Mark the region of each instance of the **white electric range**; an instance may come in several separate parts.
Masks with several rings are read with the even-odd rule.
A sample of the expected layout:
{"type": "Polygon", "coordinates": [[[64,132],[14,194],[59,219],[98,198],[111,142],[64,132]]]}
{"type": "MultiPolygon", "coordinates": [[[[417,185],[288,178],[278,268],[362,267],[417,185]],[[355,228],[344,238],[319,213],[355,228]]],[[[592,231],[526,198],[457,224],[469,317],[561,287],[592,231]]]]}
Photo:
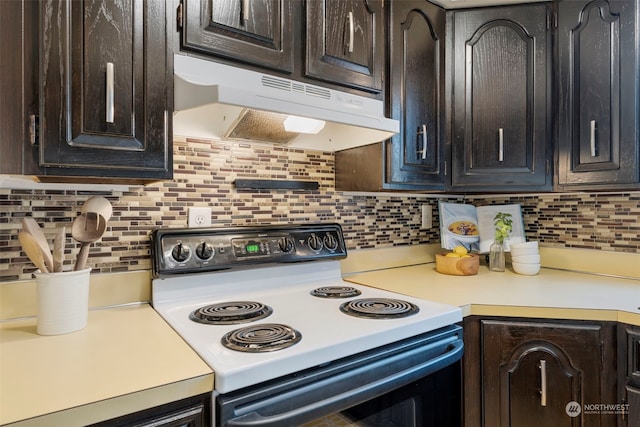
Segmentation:
{"type": "Polygon", "coordinates": [[[462,319],[460,309],[364,286],[350,284],[342,280],[339,260],[347,255],[341,227],[336,224],[313,224],[230,228],[162,229],[152,233],[154,272],[152,299],[154,308],[213,369],[215,376],[215,395],[224,395],[293,376],[342,360],[449,327],[462,319]]]}

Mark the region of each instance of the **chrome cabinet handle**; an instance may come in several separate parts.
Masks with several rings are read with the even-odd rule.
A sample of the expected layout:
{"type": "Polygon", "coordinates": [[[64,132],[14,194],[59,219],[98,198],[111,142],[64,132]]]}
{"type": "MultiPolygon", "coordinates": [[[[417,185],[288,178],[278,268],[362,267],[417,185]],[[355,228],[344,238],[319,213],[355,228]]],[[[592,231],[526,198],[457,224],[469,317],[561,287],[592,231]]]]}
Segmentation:
{"type": "Polygon", "coordinates": [[[426,124],[422,124],[421,128],[418,128],[417,137],[422,134],[423,140],[422,149],[417,151],[417,152],[422,160],[426,159],[428,139],[427,129],[426,124]]]}
{"type": "Polygon", "coordinates": [[[498,130],[499,136],[499,145],[498,160],[499,162],[503,162],[504,158],[504,133],[503,128],[499,128],[498,130]]]}
{"type": "Polygon", "coordinates": [[[350,11],[347,18],[348,19],[349,27],[349,36],[348,49],[348,53],[352,53],[354,49],[354,22],[353,13],[354,12],[350,11]]]}
{"type": "Polygon", "coordinates": [[[592,157],[596,157],[597,154],[596,151],[596,120],[591,120],[590,123],[590,153],[592,157]]]}
{"type": "Polygon", "coordinates": [[[241,18],[244,23],[246,23],[249,19],[249,0],[242,0],[241,7],[241,18]]]}
{"type": "Polygon", "coordinates": [[[540,360],[540,366],[539,364],[541,379],[540,402],[541,406],[546,406],[547,404],[547,389],[546,366],[546,360],[540,360]]]}
{"type": "Polygon", "coordinates": [[[114,123],[114,64],[109,61],[106,65],[106,123],[114,123]]]}

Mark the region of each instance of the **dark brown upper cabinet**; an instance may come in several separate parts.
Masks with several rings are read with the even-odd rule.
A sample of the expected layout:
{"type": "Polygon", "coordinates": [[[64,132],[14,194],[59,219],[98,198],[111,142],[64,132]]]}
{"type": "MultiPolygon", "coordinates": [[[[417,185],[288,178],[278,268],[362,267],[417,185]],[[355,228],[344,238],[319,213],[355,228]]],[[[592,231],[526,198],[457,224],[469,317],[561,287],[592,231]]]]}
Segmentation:
{"type": "Polygon", "coordinates": [[[167,7],[165,2],[136,0],[113,2],[92,2],[47,0],[40,3],[39,97],[40,101],[39,134],[41,175],[106,177],[156,179],[172,177],[172,156],[171,125],[173,97],[172,57],[167,48],[167,7]]]}
{"type": "Polygon", "coordinates": [[[382,93],[382,75],[384,63],[384,27],[383,2],[378,0],[314,0],[306,2],[306,53],[305,76],[311,78],[375,93],[382,93]]]}
{"type": "Polygon", "coordinates": [[[444,10],[425,1],[391,2],[389,58],[389,72],[390,90],[388,95],[391,117],[400,121],[400,132],[385,144],[388,152],[388,181],[391,185],[395,183],[426,189],[443,190],[445,186],[446,156],[445,135],[445,40],[446,22],[444,10]]]}
{"type": "Polygon", "coordinates": [[[182,48],[199,52],[218,56],[291,74],[294,69],[294,45],[295,39],[293,5],[290,0],[229,0],[221,1],[199,0],[183,0],[181,7],[182,17],[182,48]]]}
{"type": "Polygon", "coordinates": [[[454,11],[452,51],[454,76],[453,91],[452,189],[458,191],[527,191],[551,189],[552,174],[550,162],[552,156],[550,116],[551,108],[550,48],[549,9],[547,4],[528,5],[454,11]]]}
{"type": "Polygon", "coordinates": [[[638,37],[640,32],[638,18],[640,4],[637,0],[593,1],[563,1],[558,3],[558,115],[558,184],[561,189],[605,189],[638,188],[640,184],[640,82],[638,37]]]}
{"type": "Polygon", "coordinates": [[[35,119],[38,108],[37,94],[38,78],[37,72],[38,44],[38,3],[34,1],[12,1],[0,1],[0,67],[2,74],[0,81],[0,174],[31,174],[39,172],[37,147],[32,145],[29,124],[31,116],[35,119]]]}
{"type": "Polygon", "coordinates": [[[399,120],[401,132],[383,143],[336,152],[336,189],[345,191],[416,190],[443,190],[445,186],[446,154],[445,145],[445,121],[444,117],[445,103],[445,37],[446,23],[445,10],[423,0],[389,2],[387,6],[389,40],[388,45],[389,65],[388,72],[389,90],[387,96],[391,118],[399,120]]]}

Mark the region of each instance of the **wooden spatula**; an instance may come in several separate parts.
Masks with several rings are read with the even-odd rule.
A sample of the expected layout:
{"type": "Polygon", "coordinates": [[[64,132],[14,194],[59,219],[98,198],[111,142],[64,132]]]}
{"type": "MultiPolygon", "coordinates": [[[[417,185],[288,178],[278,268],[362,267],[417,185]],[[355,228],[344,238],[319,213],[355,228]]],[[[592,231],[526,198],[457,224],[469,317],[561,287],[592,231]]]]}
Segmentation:
{"type": "Polygon", "coordinates": [[[32,236],[40,248],[41,250],[44,261],[49,271],[54,271],[53,260],[52,256],[51,251],[46,238],[40,227],[36,221],[31,217],[24,217],[22,220],[22,226],[23,230],[32,236]]]}
{"type": "Polygon", "coordinates": [[[18,233],[18,237],[21,244],[23,250],[28,257],[31,261],[41,272],[45,273],[49,273],[49,271],[44,260],[42,250],[38,243],[32,235],[25,231],[21,231],[18,233]]]}

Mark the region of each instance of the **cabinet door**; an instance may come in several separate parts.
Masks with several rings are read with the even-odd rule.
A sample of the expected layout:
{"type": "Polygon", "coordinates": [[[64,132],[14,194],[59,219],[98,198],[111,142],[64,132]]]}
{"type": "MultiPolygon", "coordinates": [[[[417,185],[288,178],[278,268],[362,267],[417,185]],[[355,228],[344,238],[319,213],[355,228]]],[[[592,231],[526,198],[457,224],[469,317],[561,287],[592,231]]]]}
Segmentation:
{"type": "Polygon", "coordinates": [[[211,425],[211,394],[204,394],[174,402],[170,402],[161,406],[155,407],[91,425],[90,427],[124,427],[128,426],[145,427],[203,427],[211,425]]]}
{"type": "Polygon", "coordinates": [[[37,149],[30,144],[32,136],[27,125],[30,116],[37,114],[37,87],[38,83],[37,66],[38,34],[37,30],[38,16],[38,3],[26,0],[15,1],[0,1],[0,67],[2,74],[0,81],[0,116],[2,121],[0,132],[0,174],[34,174],[39,172],[37,149]]]}
{"type": "Polygon", "coordinates": [[[626,386],[626,391],[628,406],[628,413],[627,417],[625,421],[627,426],[636,426],[640,425],[640,388],[630,386],[626,386]]]}
{"type": "Polygon", "coordinates": [[[219,56],[288,73],[294,72],[294,39],[295,35],[291,0],[229,0],[221,1],[199,0],[183,0],[182,13],[182,48],[219,56]]]}
{"type": "Polygon", "coordinates": [[[40,78],[40,163],[46,175],[86,175],[99,177],[168,178],[172,177],[171,152],[172,59],[167,49],[166,34],[167,16],[165,2],[146,2],[142,0],[133,0],[117,2],[96,2],[47,0],[40,3],[40,78]]]}
{"type": "Polygon", "coordinates": [[[601,376],[612,374],[604,371],[605,367],[603,359],[605,343],[614,333],[597,324],[576,324],[482,320],[481,325],[482,347],[482,381],[484,426],[516,427],[539,426],[590,426],[615,425],[615,415],[606,416],[581,414],[581,405],[594,402],[601,403],[604,397],[609,398],[609,393],[602,393],[603,383],[601,376]],[[570,405],[576,406],[573,412],[570,405]]]}
{"type": "Polygon", "coordinates": [[[484,190],[551,189],[551,174],[549,165],[550,139],[549,101],[550,83],[547,72],[551,50],[548,45],[549,33],[547,26],[548,6],[544,4],[482,9],[454,12],[454,65],[452,185],[454,189],[467,191],[484,190]]]}
{"type": "Polygon", "coordinates": [[[618,415],[618,427],[625,427],[640,426],[640,326],[634,326],[626,324],[619,324],[618,331],[618,354],[619,398],[617,402],[628,403],[627,412],[618,415]]]}
{"type": "Polygon", "coordinates": [[[306,62],[305,75],[308,77],[376,93],[382,92],[382,76],[384,60],[384,36],[383,3],[378,0],[315,0],[306,2],[306,62]]]}
{"type": "Polygon", "coordinates": [[[390,81],[389,101],[391,117],[400,121],[400,132],[385,143],[388,158],[386,175],[388,184],[410,184],[416,188],[433,189],[445,189],[445,133],[444,126],[445,98],[444,94],[445,58],[445,10],[424,1],[390,2],[389,82],[390,81]]]}
{"type": "Polygon", "coordinates": [[[558,158],[559,185],[592,186],[596,188],[618,188],[618,184],[640,184],[640,134],[638,38],[639,34],[637,18],[640,5],[637,0],[593,1],[582,1],[558,2],[559,125],[558,158]]]}

